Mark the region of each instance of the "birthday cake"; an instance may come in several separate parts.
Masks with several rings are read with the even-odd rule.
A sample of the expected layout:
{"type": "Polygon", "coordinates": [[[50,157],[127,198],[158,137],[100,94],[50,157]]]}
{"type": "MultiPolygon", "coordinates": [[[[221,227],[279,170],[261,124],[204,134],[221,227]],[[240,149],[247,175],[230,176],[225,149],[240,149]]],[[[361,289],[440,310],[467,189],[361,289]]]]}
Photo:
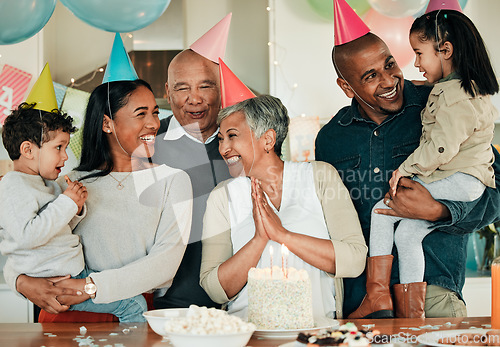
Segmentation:
{"type": "Polygon", "coordinates": [[[284,271],[280,268],[276,266],[271,269],[267,268],[262,269],[256,268],[250,268],[248,275],[248,321],[255,324],[258,329],[264,330],[305,329],[314,327],[314,323],[312,309],[312,293],[310,280],[308,274],[305,270],[297,270],[294,268],[288,268],[284,271]]]}

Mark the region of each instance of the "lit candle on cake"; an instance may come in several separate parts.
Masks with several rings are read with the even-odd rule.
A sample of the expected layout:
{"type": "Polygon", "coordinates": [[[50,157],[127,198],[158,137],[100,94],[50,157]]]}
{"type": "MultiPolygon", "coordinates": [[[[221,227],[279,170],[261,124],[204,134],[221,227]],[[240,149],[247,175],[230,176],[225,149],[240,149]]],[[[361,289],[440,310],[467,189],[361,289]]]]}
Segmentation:
{"type": "Polygon", "coordinates": [[[282,245],[281,251],[282,253],[282,270],[285,278],[287,277],[288,263],[288,253],[289,251],[287,247],[283,244],[282,245]]]}

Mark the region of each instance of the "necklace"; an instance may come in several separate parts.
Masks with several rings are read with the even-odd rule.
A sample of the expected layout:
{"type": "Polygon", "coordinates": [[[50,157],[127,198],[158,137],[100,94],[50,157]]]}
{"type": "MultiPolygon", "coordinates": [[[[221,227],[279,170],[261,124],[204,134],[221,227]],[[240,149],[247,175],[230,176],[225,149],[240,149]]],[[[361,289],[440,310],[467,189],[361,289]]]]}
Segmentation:
{"type": "Polygon", "coordinates": [[[119,190],[122,190],[124,187],[125,186],[121,183],[123,182],[131,175],[132,171],[131,171],[121,180],[116,179],[111,173],[111,172],[109,173],[110,177],[114,179],[119,184],[115,187],[119,190]]]}

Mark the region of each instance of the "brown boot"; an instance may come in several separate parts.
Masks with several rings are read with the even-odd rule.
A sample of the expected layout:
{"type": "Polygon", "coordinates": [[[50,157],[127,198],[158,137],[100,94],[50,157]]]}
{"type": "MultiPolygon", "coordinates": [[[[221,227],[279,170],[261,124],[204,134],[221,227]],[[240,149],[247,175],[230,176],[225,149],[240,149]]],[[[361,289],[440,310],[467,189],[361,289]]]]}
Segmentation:
{"type": "Polygon", "coordinates": [[[393,255],[385,255],[381,256],[367,257],[366,274],[367,278],[366,283],[366,287],[367,293],[362,302],[359,308],[348,316],[349,319],[364,318],[393,318],[394,316],[392,298],[390,292],[390,283],[393,255]]]}
{"type": "Polygon", "coordinates": [[[396,317],[401,318],[425,318],[425,313],[424,309],[425,305],[426,287],[426,282],[414,282],[416,283],[402,284],[395,284],[393,287],[395,301],[396,317]]]}

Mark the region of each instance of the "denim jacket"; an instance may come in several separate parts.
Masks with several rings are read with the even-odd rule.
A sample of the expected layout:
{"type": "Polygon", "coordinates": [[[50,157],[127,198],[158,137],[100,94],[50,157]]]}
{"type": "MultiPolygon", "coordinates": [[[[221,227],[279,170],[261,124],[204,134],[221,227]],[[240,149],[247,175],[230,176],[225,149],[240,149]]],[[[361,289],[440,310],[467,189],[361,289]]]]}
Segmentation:
{"type": "MultiPolygon", "coordinates": [[[[353,98],[351,106],[343,107],[320,131],[316,139],[316,160],[325,161],[333,165],[337,169],[350,193],[359,216],[365,240],[369,242],[370,215],[374,204],[384,197],[389,188],[388,183],[392,173],[418,146],[422,130],[420,113],[426,104],[431,88],[424,86],[416,86],[405,79],[403,108],[399,113],[389,116],[379,125],[362,117],[359,111],[357,101],[353,98]]],[[[469,233],[500,219],[500,194],[498,190],[500,179],[500,155],[495,151],[495,161],[493,165],[495,170],[497,189],[487,188],[482,197],[472,202],[466,202],[439,200],[450,210],[450,218],[433,223],[437,229],[426,237],[423,242],[426,266],[424,279],[428,284],[441,286],[457,293],[460,297],[465,279],[466,250],[469,233]]],[[[359,306],[365,294],[365,274],[355,279],[345,279],[345,291],[344,312],[346,316],[359,306]]],[[[397,259],[395,256],[392,283],[399,282],[397,259]]]]}

